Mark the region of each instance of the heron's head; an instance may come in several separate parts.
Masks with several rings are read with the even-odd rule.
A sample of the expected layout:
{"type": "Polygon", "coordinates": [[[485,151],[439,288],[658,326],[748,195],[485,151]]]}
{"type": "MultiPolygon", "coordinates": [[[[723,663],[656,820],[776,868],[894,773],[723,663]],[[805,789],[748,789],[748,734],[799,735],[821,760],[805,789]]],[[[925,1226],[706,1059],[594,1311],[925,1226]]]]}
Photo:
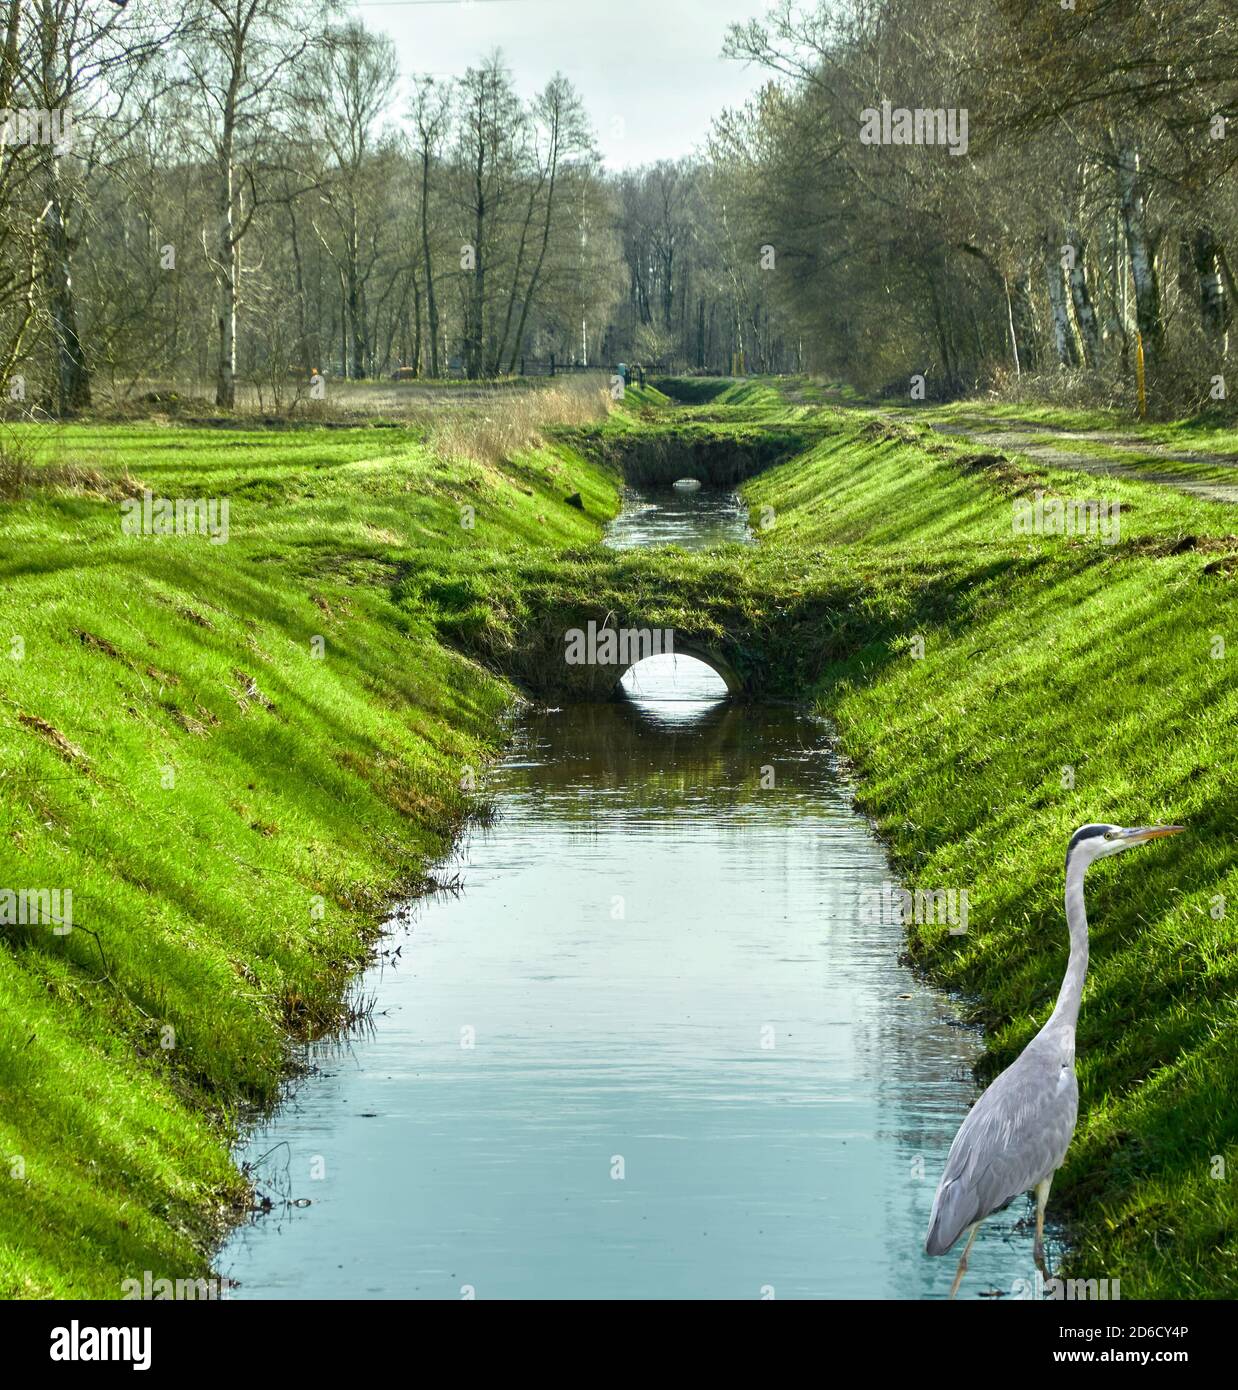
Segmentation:
{"type": "Polygon", "coordinates": [[[1127,828],[1110,824],[1088,824],[1076,831],[1069,844],[1067,854],[1067,865],[1074,859],[1080,859],[1085,866],[1099,859],[1118,854],[1137,845],[1145,844],[1151,840],[1180,833],[1186,826],[1166,826],[1127,828]]]}

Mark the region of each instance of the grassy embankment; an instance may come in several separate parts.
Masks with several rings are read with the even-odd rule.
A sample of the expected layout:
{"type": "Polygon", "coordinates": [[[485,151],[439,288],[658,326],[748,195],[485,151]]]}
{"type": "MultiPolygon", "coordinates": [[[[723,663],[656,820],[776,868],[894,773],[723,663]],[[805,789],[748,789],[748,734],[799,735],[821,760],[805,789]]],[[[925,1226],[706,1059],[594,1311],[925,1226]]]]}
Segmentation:
{"type": "Polygon", "coordinates": [[[0,887],[72,889],[73,932],[57,936],[46,925],[4,926],[0,941],[0,1296],[119,1296],[126,1276],[189,1278],[207,1273],[211,1243],[247,1194],[228,1152],[243,1106],[276,1098],[294,1037],[316,1034],[348,1011],[347,986],[394,895],[422,887],[427,870],[477,805],[460,787],[463,767],[480,766],[497,745],[511,689],[437,640],[431,615],[397,603],[392,592],[406,566],[433,564],[447,585],[455,569],[507,574],[512,556],[546,555],[592,543],[617,502],[613,479],[561,449],[531,448],[502,463],[513,445],[531,441],[536,417],[589,418],[599,406],[559,409],[544,396],[519,418],[446,425],[430,449],[420,429],[242,430],[151,424],[48,426],[10,434],[0,484],[0,887]],[[169,498],[229,498],[230,538],[122,536],[120,498],[145,489],[169,498]],[[475,507],[474,528],[461,526],[461,507],[475,507]],[[563,503],[579,490],[587,513],[563,503]],[[36,458],[21,464],[23,437],[36,458]]]}
{"type": "Polygon", "coordinates": [[[823,672],[817,694],[855,765],[861,797],[911,884],[969,890],[971,934],[952,938],[944,926],[912,927],[911,954],[943,984],[967,993],[990,1030],[989,1074],[1011,1061],[1051,1009],[1066,958],[1061,862],[1070,831],[1087,821],[1187,823],[1190,834],[1101,865],[1089,877],[1092,965],[1079,1031],[1081,1124],[1054,1197],[1073,1222],[1072,1274],[1122,1279],[1123,1297],[1233,1296],[1238,1287],[1238,848],[1235,836],[1238,705],[1238,546],[1234,510],[1151,485],[1031,468],[839,411],[832,439],[748,485],[749,503],[775,507],[778,523],[763,536],[761,563],[798,568],[802,588],[866,595],[822,641],[835,660],[823,672]],[[1012,534],[1012,499],[1041,487],[1054,496],[1113,499],[1122,503],[1121,542],[1012,534]]]}

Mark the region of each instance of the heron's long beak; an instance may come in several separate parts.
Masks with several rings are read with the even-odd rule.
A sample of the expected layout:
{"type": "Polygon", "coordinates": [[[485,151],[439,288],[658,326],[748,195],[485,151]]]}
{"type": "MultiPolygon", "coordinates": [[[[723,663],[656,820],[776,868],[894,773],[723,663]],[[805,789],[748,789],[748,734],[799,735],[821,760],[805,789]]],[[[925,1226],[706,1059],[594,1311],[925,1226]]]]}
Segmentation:
{"type": "Polygon", "coordinates": [[[1133,843],[1137,844],[1146,842],[1152,839],[1176,834],[1184,831],[1188,828],[1184,826],[1162,826],[1160,827],[1145,827],[1130,829],[1124,832],[1125,836],[1133,843]]]}

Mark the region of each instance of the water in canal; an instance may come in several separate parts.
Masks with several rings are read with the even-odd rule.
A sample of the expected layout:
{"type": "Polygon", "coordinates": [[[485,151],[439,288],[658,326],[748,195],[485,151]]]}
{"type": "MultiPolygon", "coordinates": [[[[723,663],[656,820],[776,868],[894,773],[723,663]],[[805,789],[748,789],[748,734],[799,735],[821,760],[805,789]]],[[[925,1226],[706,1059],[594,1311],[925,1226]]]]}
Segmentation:
{"type": "Polygon", "coordinates": [[[621,549],[652,545],[677,545],[686,549],[703,549],[728,541],[750,539],[746,510],[736,493],[702,489],[637,487],[629,484],[625,492],[622,512],[609,527],[605,543],[612,548],[621,549]]]}
{"type": "MultiPolygon", "coordinates": [[[[954,1023],[951,1006],[899,964],[902,927],[860,910],[861,894],[889,881],[883,852],[851,805],[823,724],[796,709],[728,706],[715,677],[696,663],[663,656],[634,671],[627,701],[526,715],[486,788],[502,810],[497,826],[473,834],[457,856],[465,891],[418,904],[398,922],[363,987],[377,999],[371,1031],[312,1051],[313,1072],[244,1146],[276,1208],[236,1231],[216,1260],[237,1298],[944,1298],[957,1256],[931,1260],[921,1251],[932,1196],[950,1141],[975,1092],[969,1074],[978,1041],[954,1023]]],[[[1032,1278],[1030,1233],[1011,1229],[1028,1212],[1023,1200],[982,1227],[962,1296],[1017,1289],[1032,1278]]],[[[684,515],[633,493],[612,544],[683,543],[684,515]]],[[[699,534],[743,540],[744,513],[733,498],[704,492],[674,499],[705,518],[699,534]]]]}

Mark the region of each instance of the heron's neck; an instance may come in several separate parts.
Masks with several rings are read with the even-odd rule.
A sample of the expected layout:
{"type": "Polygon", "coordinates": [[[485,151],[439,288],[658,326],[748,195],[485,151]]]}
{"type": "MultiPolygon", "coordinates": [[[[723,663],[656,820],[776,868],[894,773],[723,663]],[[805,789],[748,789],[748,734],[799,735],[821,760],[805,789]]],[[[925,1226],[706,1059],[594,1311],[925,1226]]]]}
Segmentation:
{"type": "Polygon", "coordinates": [[[1070,952],[1066,971],[1055,1008],[1045,1027],[1066,1028],[1073,1033],[1077,1021],[1088,963],[1088,928],[1084,898],[1084,877],[1087,865],[1078,856],[1073,856],[1066,869],[1065,905],[1070,941],[1070,952]]]}

